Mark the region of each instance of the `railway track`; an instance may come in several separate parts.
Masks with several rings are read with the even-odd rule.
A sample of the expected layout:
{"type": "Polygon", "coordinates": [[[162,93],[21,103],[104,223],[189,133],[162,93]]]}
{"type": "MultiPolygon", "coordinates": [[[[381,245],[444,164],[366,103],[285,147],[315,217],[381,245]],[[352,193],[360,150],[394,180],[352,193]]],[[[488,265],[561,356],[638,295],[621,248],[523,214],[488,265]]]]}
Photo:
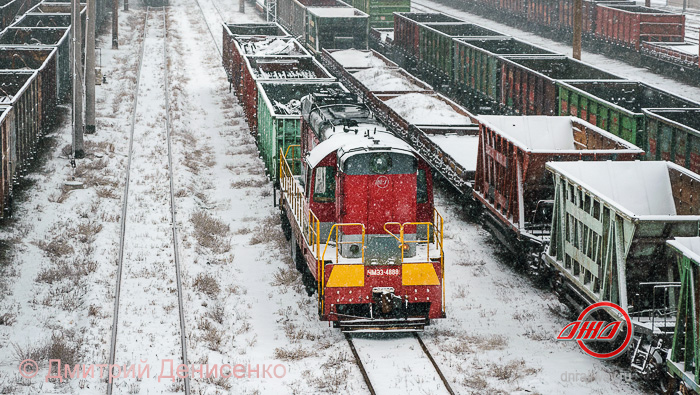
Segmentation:
{"type": "MultiPolygon", "coordinates": [[[[169,359],[176,365],[188,365],[186,335],[179,254],[171,147],[167,34],[167,7],[155,8],[147,7],[136,75],[136,89],[131,124],[123,203],[120,224],[120,235],[115,299],[109,361],[110,365],[150,365],[152,374],[156,374],[160,365],[163,372],[167,372],[165,361],[169,359]],[[154,317],[150,322],[143,322],[143,317],[154,317]],[[144,72],[149,78],[141,79],[144,72]],[[162,56],[155,55],[162,50],[162,56]]],[[[148,381],[126,377],[108,385],[107,394],[163,391],[166,386],[171,391],[190,393],[189,377],[174,384],[171,380],[151,377],[148,381]]]]}
{"type": "Polygon", "coordinates": [[[346,333],[345,337],[369,391],[372,395],[396,392],[404,384],[408,390],[436,394],[441,393],[455,395],[449,383],[419,334],[413,333],[413,337],[417,342],[412,342],[406,337],[390,339],[353,338],[352,334],[346,333]],[[406,378],[403,379],[392,373],[404,373],[406,377],[414,380],[418,378],[425,379],[427,376],[420,376],[418,372],[425,373],[431,366],[436,375],[432,380],[417,380],[409,383],[406,378]],[[367,363],[371,365],[369,370],[360,354],[365,354],[367,363]],[[403,357],[399,360],[395,359],[396,354],[403,357]]]}

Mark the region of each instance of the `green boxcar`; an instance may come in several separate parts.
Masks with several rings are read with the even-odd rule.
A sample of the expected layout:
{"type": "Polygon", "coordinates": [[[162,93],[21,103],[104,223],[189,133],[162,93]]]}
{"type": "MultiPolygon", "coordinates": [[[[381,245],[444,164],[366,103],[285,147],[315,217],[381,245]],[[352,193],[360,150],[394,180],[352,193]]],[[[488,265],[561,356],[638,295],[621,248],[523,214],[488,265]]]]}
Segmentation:
{"type": "Polygon", "coordinates": [[[666,242],[676,254],[681,283],[674,337],[672,342],[670,356],[666,362],[670,373],[677,378],[688,388],[696,392],[700,392],[700,311],[698,307],[700,303],[700,237],[682,237],[666,242]]]}
{"type": "Polygon", "coordinates": [[[559,114],[577,116],[633,143],[645,150],[649,149],[645,132],[645,120],[643,109],[666,108],[700,108],[700,104],[679,96],[674,95],[639,82],[629,81],[588,81],[566,82],[558,81],[559,91],[559,114]]]}
{"type": "Polygon", "coordinates": [[[394,21],[393,12],[410,12],[411,4],[411,0],[353,0],[351,5],[361,11],[369,14],[369,23],[370,27],[385,28],[390,28],[394,26],[394,21]]]}
{"type": "MultiPolygon", "coordinates": [[[[555,195],[549,248],[544,257],[554,270],[571,282],[583,299],[583,305],[604,301],[616,303],[626,310],[632,304],[637,312],[651,311],[654,289],[645,285],[646,282],[673,282],[676,278],[673,261],[665,249],[665,241],[674,237],[697,237],[700,223],[700,201],[687,191],[700,183],[700,176],[670,162],[632,161],[589,161],[583,162],[550,162],[545,166],[554,176],[555,195]]],[[[649,321],[640,316],[640,322],[635,321],[635,327],[649,321]]]]}
{"type": "Polygon", "coordinates": [[[545,55],[556,55],[556,53],[540,47],[512,38],[495,38],[465,39],[459,38],[454,40],[455,52],[453,77],[455,85],[464,91],[474,91],[494,101],[500,102],[501,88],[502,55],[526,55],[530,56],[545,55]]]}
{"type": "Polygon", "coordinates": [[[452,81],[453,70],[455,38],[478,37],[507,37],[500,33],[483,27],[478,25],[467,23],[426,23],[420,25],[419,32],[420,61],[429,68],[431,72],[437,73],[436,77],[443,80],[452,81]]]}
{"type": "Polygon", "coordinates": [[[648,143],[647,158],[651,160],[668,160],[680,165],[696,173],[700,173],[700,109],[644,109],[646,134],[648,143]]]}
{"type": "Polygon", "coordinates": [[[319,53],[323,48],[332,49],[368,49],[369,25],[369,15],[352,7],[306,7],[307,18],[306,33],[306,46],[314,53],[319,53]]]}
{"type": "MultiPolygon", "coordinates": [[[[317,82],[300,83],[296,82],[260,82],[258,86],[258,121],[257,125],[258,131],[257,138],[258,146],[265,164],[268,175],[275,181],[278,176],[279,152],[281,148],[285,153],[290,145],[300,144],[300,138],[301,116],[300,109],[289,103],[293,101],[300,101],[303,96],[313,93],[340,91],[348,93],[347,89],[341,84],[334,82],[321,83],[317,82]]],[[[293,169],[297,175],[298,169],[293,169]]]]}

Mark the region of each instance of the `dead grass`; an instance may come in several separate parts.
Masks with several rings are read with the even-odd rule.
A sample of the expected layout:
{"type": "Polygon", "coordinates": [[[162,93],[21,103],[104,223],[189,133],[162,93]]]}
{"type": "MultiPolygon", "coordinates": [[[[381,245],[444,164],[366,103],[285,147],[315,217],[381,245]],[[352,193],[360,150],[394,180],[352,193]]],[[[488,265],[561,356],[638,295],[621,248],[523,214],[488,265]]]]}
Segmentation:
{"type": "Polygon", "coordinates": [[[291,286],[296,283],[299,277],[299,273],[297,270],[286,268],[278,268],[278,270],[273,276],[273,281],[270,283],[275,286],[282,286],[287,287],[291,286]]]}
{"type": "Polygon", "coordinates": [[[252,233],[253,234],[249,242],[250,245],[265,244],[270,244],[275,245],[280,251],[284,251],[286,248],[287,242],[281,230],[280,225],[281,223],[278,215],[273,215],[262,220],[262,224],[256,226],[252,233]]]}
{"type": "Polygon", "coordinates": [[[296,361],[310,357],[315,356],[315,351],[304,349],[301,345],[289,348],[276,348],[274,352],[274,359],[285,361],[296,361]]]}
{"type": "Polygon", "coordinates": [[[57,260],[50,266],[42,269],[37,275],[35,281],[41,283],[53,284],[66,280],[68,280],[70,284],[78,285],[83,277],[95,271],[98,265],[94,262],[82,257],[76,257],[71,260],[57,260]]]}
{"type": "Polygon", "coordinates": [[[527,375],[532,375],[537,373],[541,370],[528,367],[523,359],[515,359],[517,360],[512,360],[504,364],[493,363],[488,366],[489,374],[497,379],[502,381],[513,382],[527,375]]]}
{"type": "Polygon", "coordinates": [[[247,178],[238,180],[231,182],[231,186],[233,189],[252,188],[261,188],[268,185],[268,180],[265,178],[247,178]]]}
{"type": "Polygon", "coordinates": [[[210,274],[205,274],[199,273],[196,277],[192,285],[194,289],[207,295],[214,298],[219,294],[220,288],[218,283],[215,277],[210,274]]]}
{"type": "Polygon", "coordinates": [[[200,210],[192,214],[191,219],[194,229],[194,236],[200,246],[210,249],[213,253],[224,253],[230,251],[231,245],[229,237],[230,231],[230,227],[222,221],[210,215],[204,211],[200,210]]]}
{"type": "Polygon", "coordinates": [[[64,235],[59,235],[48,243],[44,240],[38,241],[35,243],[45,254],[51,258],[59,258],[71,254],[73,254],[74,250],[73,248],[63,236],[64,235]]]}
{"type": "Polygon", "coordinates": [[[217,302],[212,305],[206,313],[206,317],[210,318],[213,321],[219,324],[223,324],[225,316],[225,309],[223,303],[217,302]]]}

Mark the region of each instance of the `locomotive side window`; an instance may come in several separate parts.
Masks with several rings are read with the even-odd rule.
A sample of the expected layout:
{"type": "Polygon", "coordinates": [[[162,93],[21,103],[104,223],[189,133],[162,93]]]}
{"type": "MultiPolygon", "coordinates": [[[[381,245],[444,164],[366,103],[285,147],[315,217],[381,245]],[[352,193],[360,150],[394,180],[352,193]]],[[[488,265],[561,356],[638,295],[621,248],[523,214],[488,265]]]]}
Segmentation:
{"type": "Polygon", "coordinates": [[[428,202],[428,190],[426,172],[424,169],[419,169],[417,173],[417,203],[419,204],[428,202]]]}
{"type": "Polygon", "coordinates": [[[335,167],[320,167],[315,170],[314,187],[314,202],[333,202],[335,199],[335,167]]]}

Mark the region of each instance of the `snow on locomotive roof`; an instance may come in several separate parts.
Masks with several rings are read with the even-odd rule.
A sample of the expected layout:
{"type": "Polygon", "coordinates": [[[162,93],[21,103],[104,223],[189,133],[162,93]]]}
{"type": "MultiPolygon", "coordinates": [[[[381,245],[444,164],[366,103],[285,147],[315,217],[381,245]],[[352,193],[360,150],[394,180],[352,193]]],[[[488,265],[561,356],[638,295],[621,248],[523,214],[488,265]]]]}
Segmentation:
{"type": "Polygon", "coordinates": [[[354,49],[348,49],[346,50],[342,50],[331,52],[331,56],[345,68],[357,68],[380,67],[386,66],[386,63],[379,57],[375,56],[374,52],[354,49]]]}
{"type": "Polygon", "coordinates": [[[589,190],[597,196],[611,204],[617,206],[632,216],[676,216],[676,209],[669,172],[670,166],[692,177],[690,172],[670,162],[652,161],[635,161],[631,162],[613,161],[596,162],[579,161],[575,162],[547,162],[547,167],[589,190]]]}
{"type": "MultiPolygon", "coordinates": [[[[342,149],[346,153],[353,150],[368,148],[377,145],[381,147],[385,147],[414,153],[413,148],[402,140],[385,131],[377,131],[377,133],[372,133],[366,138],[362,131],[356,134],[352,131],[348,132],[343,132],[343,126],[337,126],[334,133],[311,150],[306,157],[306,162],[313,168],[317,166],[319,162],[331,153],[342,149]],[[375,144],[374,140],[378,140],[379,144],[375,144]]],[[[360,128],[364,125],[360,124],[360,128]]],[[[370,125],[373,127],[377,125],[370,125]]]]}
{"type": "Polygon", "coordinates": [[[372,68],[364,69],[353,74],[357,80],[364,85],[371,91],[393,91],[397,92],[404,91],[419,91],[425,89],[411,82],[407,77],[403,75],[397,70],[384,67],[374,67],[372,68]]]}
{"type": "Polygon", "coordinates": [[[385,103],[400,115],[408,122],[413,124],[430,125],[468,125],[472,124],[470,118],[458,112],[446,102],[431,95],[420,93],[409,93],[385,101],[385,103]]]}

